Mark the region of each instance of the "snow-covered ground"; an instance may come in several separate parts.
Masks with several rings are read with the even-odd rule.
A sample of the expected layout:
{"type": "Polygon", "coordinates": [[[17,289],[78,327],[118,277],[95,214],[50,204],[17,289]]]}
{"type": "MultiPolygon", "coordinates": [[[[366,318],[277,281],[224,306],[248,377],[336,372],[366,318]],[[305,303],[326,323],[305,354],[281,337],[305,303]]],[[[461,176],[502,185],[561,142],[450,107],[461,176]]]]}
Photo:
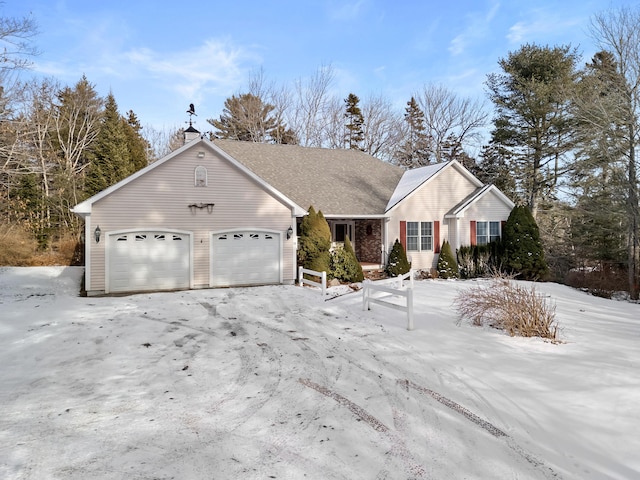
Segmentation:
{"type": "Polygon", "coordinates": [[[422,281],[415,283],[415,331],[407,331],[405,314],[376,305],[363,312],[361,293],[351,293],[323,302],[317,290],[290,286],[202,290],[102,298],[78,297],[82,268],[0,268],[0,479],[473,479],[608,479],[640,479],[640,305],[598,298],[552,283],[537,286],[555,305],[563,343],[510,337],[492,329],[457,324],[452,302],[457,293],[478,282],[422,281]]]}

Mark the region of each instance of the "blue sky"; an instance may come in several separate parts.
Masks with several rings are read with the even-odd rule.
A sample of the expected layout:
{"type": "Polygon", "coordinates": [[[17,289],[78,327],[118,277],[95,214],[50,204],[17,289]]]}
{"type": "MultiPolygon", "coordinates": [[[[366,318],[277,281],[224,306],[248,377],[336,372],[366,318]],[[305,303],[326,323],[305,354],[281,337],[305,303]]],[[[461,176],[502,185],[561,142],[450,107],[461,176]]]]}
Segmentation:
{"type": "Polygon", "coordinates": [[[41,52],[29,74],[55,77],[64,85],[73,85],[84,73],[103,96],[112,90],[122,113],[133,109],[143,124],[165,129],[184,126],[188,103],[195,103],[198,114],[196,127],[206,127],[206,118],[218,118],[227,97],[246,91],[247,79],[261,68],[266,78],[282,86],[313,74],[320,66],[330,64],[335,72],[334,92],[343,98],[353,92],[361,98],[380,94],[397,104],[401,112],[407,100],[427,83],[444,84],[462,97],[485,98],[483,84],[487,74],[498,70],[497,62],[525,43],[576,46],[587,61],[596,50],[587,32],[591,14],[608,8],[636,3],[604,0],[527,1],[463,0],[438,1],[370,0],[347,1],[309,0],[168,2],[164,1],[13,0],[0,5],[0,15],[8,17],[32,16],[40,28],[34,43],[41,52]]]}

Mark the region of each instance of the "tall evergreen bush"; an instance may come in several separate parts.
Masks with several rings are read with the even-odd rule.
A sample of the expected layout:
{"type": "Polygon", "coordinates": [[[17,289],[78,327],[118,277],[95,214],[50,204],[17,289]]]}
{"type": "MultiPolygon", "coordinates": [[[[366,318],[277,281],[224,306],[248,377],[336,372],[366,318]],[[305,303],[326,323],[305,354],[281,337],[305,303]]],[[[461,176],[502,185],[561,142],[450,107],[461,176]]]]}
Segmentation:
{"type": "Polygon", "coordinates": [[[307,269],[318,271],[323,271],[330,272],[331,257],[330,253],[331,239],[331,235],[329,226],[321,211],[316,212],[313,206],[309,206],[308,215],[304,217],[301,226],[301,234],[299,240],[298,259],[298,263],[307,269]]]}
{"type": "Polygon", "coordinates": [[[516,206],[511,212],[503,230],[504,265],[509,273],[515,274],[517,278],[528,280],[536,280],[544,278],[548,272],[538,226],[527,206],[516,206]]]}

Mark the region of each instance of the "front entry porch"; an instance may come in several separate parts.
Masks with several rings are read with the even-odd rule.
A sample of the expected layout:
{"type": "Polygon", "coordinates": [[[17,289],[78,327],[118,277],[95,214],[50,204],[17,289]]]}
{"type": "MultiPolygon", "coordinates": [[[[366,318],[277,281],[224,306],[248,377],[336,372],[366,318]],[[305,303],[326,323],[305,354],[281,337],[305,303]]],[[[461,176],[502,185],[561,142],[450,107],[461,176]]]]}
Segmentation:
{"type": "Polygon", "coordinates": [[[363,267],[363,270],[377,270],[382,268],[386,262],[383,239],[383,225],[384,219],[339,219],[327,219],[332,235],[332,241],[334,245],[343,245],[346,236],[348,236],[353,246],[356,257],[363,267]]]}

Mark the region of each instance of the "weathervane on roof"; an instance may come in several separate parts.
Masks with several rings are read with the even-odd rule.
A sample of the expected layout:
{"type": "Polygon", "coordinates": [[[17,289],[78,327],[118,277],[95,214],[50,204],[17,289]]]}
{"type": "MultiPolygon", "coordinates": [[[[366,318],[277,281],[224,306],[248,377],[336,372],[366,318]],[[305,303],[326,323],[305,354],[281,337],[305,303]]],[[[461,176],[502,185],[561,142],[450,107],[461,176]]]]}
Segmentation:
{"type": "Polygon", "coordinates": [[[197,116],[197,114],[195,112],[195,107],[193,103],[190,103],[189,105],[189,109],[185,112],[189,114],[189,125],[191,128],[192,124],[192,116],[197,116]]]}

